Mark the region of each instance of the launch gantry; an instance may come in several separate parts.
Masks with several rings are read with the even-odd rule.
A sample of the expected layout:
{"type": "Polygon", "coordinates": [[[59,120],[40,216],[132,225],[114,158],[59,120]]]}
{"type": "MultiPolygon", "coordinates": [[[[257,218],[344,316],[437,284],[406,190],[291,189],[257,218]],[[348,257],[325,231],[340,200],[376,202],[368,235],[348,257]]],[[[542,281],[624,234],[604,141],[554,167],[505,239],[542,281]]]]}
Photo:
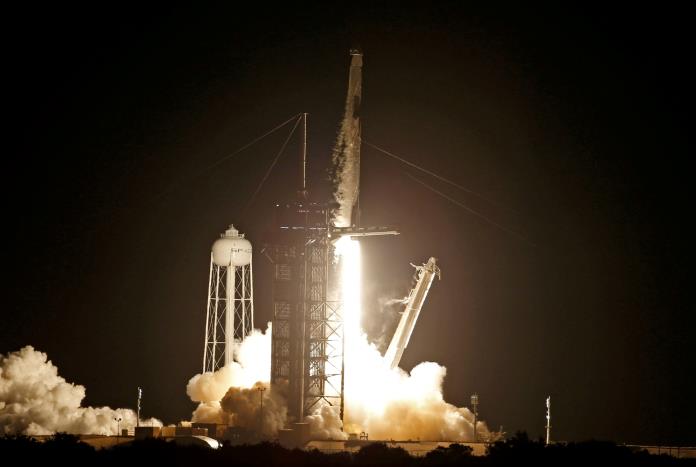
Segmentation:
{"type": "Polygon", "coordinates": [[[407,346],[430,287],[435,277],[440,277],[441,273],[439,268],[436,264],[436,259],[431,257],[427,263],[421,266],[411,265],[417,270],[418,278],[416,285],[410,292],[406,302],[406,306],[398,324],[394,335],[384,356],[385,359],[393,369],[398,366],[404,351],[407,346]]]}

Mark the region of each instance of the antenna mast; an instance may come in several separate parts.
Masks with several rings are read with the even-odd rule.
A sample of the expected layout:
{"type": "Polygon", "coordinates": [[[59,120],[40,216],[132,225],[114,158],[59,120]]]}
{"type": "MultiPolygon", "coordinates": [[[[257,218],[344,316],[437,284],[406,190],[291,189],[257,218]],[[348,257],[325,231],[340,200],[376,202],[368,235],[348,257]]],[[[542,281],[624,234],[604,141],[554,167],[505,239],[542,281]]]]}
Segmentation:
{"type": "Polygon", "coordinates": [[[471,403],[473,410],[474,419],[473,428],[474,442],[478,442],[477,430],[478,412],[479,397],[477,393],[476,393],[471,396],[471,403]]]}
{"type": "Polygon", "coordinates": [[[137,419],[136,426],[139,427],[140,425],[140,418],[141,404],[142,394],[142,390],[139,386],[138,388],[138,392],[137,407],[137,419]]]}
{"type": "Polygon", "coordinates": [[[301,167],[302,183],[300,193],[299,193],[301,198],[307,198],[308,191],[307,190],[307,179],[306,175],[307,165],[307,123],[308,113],[302,113],[303,123],[303,135],[301,157],[301,167]]]}
{"type": "Polygon", "coordinates": [[[546,409],[547,407],[546,416],[546,445],[550,445],[550,433],[551,427],[550,423],[551,417],[551,398],[549,395],[546,400],[546,409]]]}

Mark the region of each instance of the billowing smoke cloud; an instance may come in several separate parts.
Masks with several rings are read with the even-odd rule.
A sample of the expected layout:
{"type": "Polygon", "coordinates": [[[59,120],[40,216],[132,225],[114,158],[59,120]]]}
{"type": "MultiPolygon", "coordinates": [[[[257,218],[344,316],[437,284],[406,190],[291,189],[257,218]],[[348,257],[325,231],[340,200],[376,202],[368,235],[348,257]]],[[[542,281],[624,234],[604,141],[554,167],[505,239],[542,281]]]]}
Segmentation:
{"type": "MultiPolygon", "coordinates": [[[[46,435],[58,432],[66,432],[76,434],[117,434],[119,424],[113,418],[121,418],[120,427],[130,429],[136,425],[137,417],[134,411],[127,409],[112,409],[108,407],[81,407],[81,403],[85,396],[85,387],[68,382],[58,374],[58,369],[48,358],[46,354],[36,350],[31,346],[27,346],[18,351],[0,356],[0,434],[46,435]]],[[[154,419],[149,419],[140,423],[161,426],[161,421],[154,419]]]]}
{"type": "Polygon", "coordinates": [[[271,322],[265,333],[254,329],[242,342],[237,344],[234,353],[235,361],[214,372],[208,372],[194,376],[187,385],[187,393],[192,400],[200,404],[193,413],[193,422],[221,423],[258,430],[260,425],[262,434],[273,437],[284,425],[287,418],[286,400],[281,388],[270,388],[271,337],[272,333],[271,322]],[[263,413],[260,409],[261,399],[263,396],[263,413]]]}
{"type": "Polygon", "coordinates": [[[287,410],[286,399],[275,387],[271,391],[269,383],[258,383],[253,388],[247,389],[235,387],[231,387],[220,402],[221,408],[228,417],[228,424],[235,426],[256,429],[265,437],[273,437],[285,425],[287,418],[287,410]],[[261,400],[263,396],[263,408],[261,408],[261,400]]]}
{"type": "MultiPolygon", "coordinates": [[[[437,363],[425,362],[418,365],[408,373],[399,368],[391,369],[375,345],[368,343],[365,333],[359,330],[354,334],[348,334],[345,361],[345,430],[341,422],[338,406],[320,405],[306,420],[310,425],[311,436],[316,439],[346,439],[349,433],[367,432],[372,439],[406,439],[468,441],[473,440],[473,415],[467,408],[457,407],[444,400],[442,390],[446,369],[437,363]]],[[[196,375],[188,383],[187,392],[191,399],[200,403],[193,414],[193,421],[220,423],[261,431],[264,436],[271,438],[287,423],[287,406],[284,388],[270,387],[271,329],[270,324],[265,333],[255,330],[235,349],[235,362],[215,372],[196,375]],[[261,397],[263,397],[263,412],[261,412],[261,397]]],[[[478,422],[477,433],[484,438],[489,433],[485,423],[478,422]]]]}
{"type": "MultiPolygon", "coordinates": [[[[391,369],[374,345],[368,343],[364,334],[351,347],[351,354],[346,354],[346,410],[345,414],[346,432],[366,431],[372,439],[407,439],[469,441],[473,440],[473,414],[466,408],[457,407],[444,401],[442,390],[442,385],[446,372],[446,368],[434,362],[424,362],[419,364],[408,373],[399,368],[391,369]]],[[[488,436],[488,430],[484,422],[477,422],[477,431],[480,436],[488,436]]]]}
{"type": "MultiPolygon", "coordinates": [[[[340,264],[341,295],[343,299],[345,346],[344,352],[345,408],[344,416],[345,432],[352,433],[366,431],[372,439],[408,439],[465,441],[473,440],[473,416],[468,409],[457,407],[444,401],[442,390],[442,384],[447,370],[436,363],[426,362],[419,364],[408,373],[398,368],[392,369],[374,344],[370,344],[360,322],[361,312],[361,254],[359,242],[343,236],[335,245],[340,264]]],[[[478,423],[477,432],[483,436],[488,436],[488,430],[484,423],[478,423]]],[[[325,425],[330,425],[330,421],[325,419],[325,425]]]]}
{"type": "Polygon", "coordinates": [[[347,438],[347,434],[342,429],[342,425],[339,408],[335,406],[330,406],[325,404],[319,406],[313,414],[306,417],[306,421],[310,424],[310,435],[316,439],[343,439],[347,438]]]}
{"type": "MultiPolygon", "coordinates": [[[[399,368],[391,369],[374,344],[367,343],[366,335],[362,334],[346,350],[345,383],[345,429],[343,429],[337,408],[325,406],[307,419],[311,427],[312,436],[321,439],[345,439],[348,433],[367,432],[371,439],[380,439],[446,441],[473,441],[473,415],[468,408],[459,407],[444,401],[442,387],[447,368],[433,362],[424,362],[419,364],[408,373],[399,368]]],[[[477,421],[477,436],[484,438],[490,435],[485,422],[477,421]]]]}
{"type": "MultiPolygon", "coordinates": [[[[287,406],[286,387],[270,386],[271,341],[272,332],[270,322],[265,333],[255,330],[235,347],[234,362],[214,372],[208,372],[194,376],[187,385],[187,393],[192,400],[199,403],[192,416],[192,421],[226,424],[260,431],[264,437],[274,438],[287,421],[287,406]],[[261,411],[261,397],[263,397],[263,411],[261,411]]],[[[330,438],[337,439],[347,436],[342,432],[338,408],[318,405],[314,415],[308,417],[311,435],[318,439],[330,438]]]]}
{"type": "Polygon", "coordinates": [[[237,343],[233,353],[235,361],[213,373],[207,372],[195,376],[187,383],[187,393],[192,401],[206,403],[219,402],[231,387],[248,389],[252,387],[258,382],[270,382],[271,342],[271,323],[269,323],[265,333],[255,329],[248,335],[242,343],[237,343]]]}
{"type": "Polygon", "coordinates": [[[223,424],[229,424],[229,416],[222,409],[219,401],[211,401],[209,402],[200,402],[198,406],[192,414],[192,421],[196,422],[223,424]]]}

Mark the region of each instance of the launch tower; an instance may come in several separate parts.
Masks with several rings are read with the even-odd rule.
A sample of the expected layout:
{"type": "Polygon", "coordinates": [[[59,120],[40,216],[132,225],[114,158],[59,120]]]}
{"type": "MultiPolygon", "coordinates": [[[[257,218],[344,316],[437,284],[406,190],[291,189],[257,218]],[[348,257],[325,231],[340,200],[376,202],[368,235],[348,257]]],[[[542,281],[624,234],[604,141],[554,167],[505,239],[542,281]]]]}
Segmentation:
{"type": "Polygon", "coordinates": [[[276,204],[274,229],[264,250],[274,269],[273,292],[273,317],[271,379],[271,386],[287,393],[289,422],[301,422],[321,405],[333,406],[343,420],[344,402],[344,333],[343,306],[335,278],[336,272],[333,262],[333,242],[342,236],[360,237],[398,234],[395,230],[383,227],[361,228],[358,224],[359,211],[358,207],[360,164],[360,120],[359,116],[362,81],[362,53],[351,49],[351,63],[344,117],[333,158],[341,181],[335,194],[337,204],[309,202],[306,182],[307,141],[306,136],[307,115],[304,114],[304,138],[302,146],[302,181],[296,201],[276,204]]]}
{"type": "Polygon", "coordinates": [[[343,322],[340,300],[329,300],[330,255],[332,250],[330,234],[331,213],[328,206],[302,200],[276,206],[276,229],[271,244],[266,246],[265,252],[273,264],[274,275],[273,286],[273,315],[271,384],[277,387],[286,388],[288,400],[288,415],[294,422],[300,422],[320,403],[340,407],[342,403],[343,322]]]}

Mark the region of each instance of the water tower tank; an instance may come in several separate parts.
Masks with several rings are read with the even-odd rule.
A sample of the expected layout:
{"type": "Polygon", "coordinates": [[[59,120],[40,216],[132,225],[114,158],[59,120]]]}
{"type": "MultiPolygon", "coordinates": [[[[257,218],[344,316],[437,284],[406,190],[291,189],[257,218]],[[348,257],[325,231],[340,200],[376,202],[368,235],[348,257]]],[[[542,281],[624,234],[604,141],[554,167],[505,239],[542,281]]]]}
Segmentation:
{"type": "Polygon", "coordinates": [[[250,264],[252,252],[252,246],[249,240],[245,239],[243,234],[239,234],[238,230],[231,224],[229,229],[224,232],[221,237],[214,242],[212,249],[213,260],[216,265],[225,267],[230,266],[242,266],[250,264]]]}

